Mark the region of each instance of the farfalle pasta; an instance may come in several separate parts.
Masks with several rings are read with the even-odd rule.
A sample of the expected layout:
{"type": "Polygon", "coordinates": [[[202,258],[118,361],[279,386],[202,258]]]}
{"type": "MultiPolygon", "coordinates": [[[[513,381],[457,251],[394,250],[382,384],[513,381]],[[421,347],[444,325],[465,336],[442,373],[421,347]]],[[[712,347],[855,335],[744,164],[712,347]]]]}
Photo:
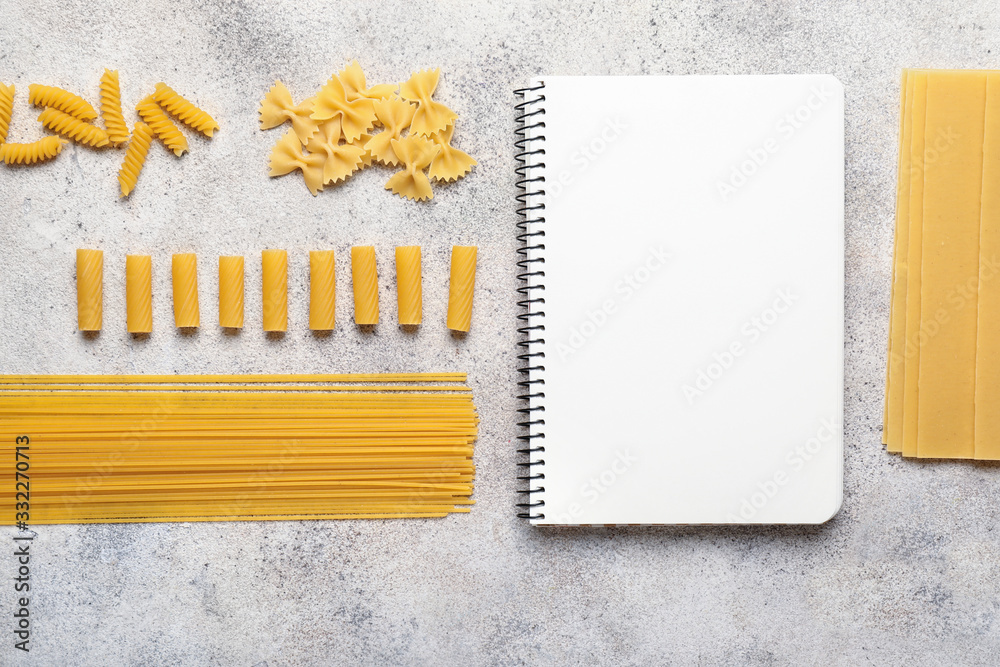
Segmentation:
{"type": "Polygon", "coordinates": [[[293,129],[301,144],[305,145],[317,130],[319,122],[311,118],[315,98],[310,98],[297,105],[294,104],[290,91],[281,81],[276,81],[261,102],[259,110],[260,121],[260,129],[265,130],[280,126],[286,122],[291,122],[293,129]]]}
{"type": "Polygon", "coordinates": [[[440,77],[440,69],[416,72],[405,82],[369,86],[362,68],[355,60],[328,80],[315,97],[295,105],[288,88],[278,80],[265,95],[259,108],[261,130],[267,130],[291,121],[293,131],[281,137],[271,154],[271,176],[283,175],[297,169],[302,171],[309,191],[315,195],[327,185],[346,181],[357,171],[377,163],[387,166],[404,166],[389,179],[385,187],[404,198],[421,201],[433,198],[430,178],[439,183],[454,182],[468,174],[477,161],[451,144],[457,115],[445,105],[432,99],[440,77]]]}
{"type": "Polygon", "coordinates": [[[441,148],[429,165],[428,175],[438,181],[451,182],[463,177],[478,163],[466,153],[452,146],[451,141],[454,130],[454,124],[448,126],[444,131],[431,135],[431,140],[441,148]]]}
{"type": "Polygon", "coordinates": [[[322,123],[317,132],[309,141],[306,149],[313,154],[325,154],[325,161],[323,167],[323,185],[343,181],[360,168],[362,164],[365,148],[356,145],[341,143],[342,133],[339,118],[334,118],[322,123]]]}
{"type": "Polygon", "coordinates": [[[391,177],[384,187],[399,195],[412,200],[428,200],[433,198],[433,192],[427,176],[424,171],[439,152],[441,147],[424,137],[414,135],[410,135],[400,140],[392,140],[392,148],[403,164],[405,168],[391,177]]]}
{"type": "Polygon", "coordinates": [[[288,131],[277,144],[272,151],[270,159],[270,176],[274,177],[288,174],[296,170],[301,170],[308,189],[314,196],[323,189],[325,156],[318,154],[306,153],[293,131],[288,131]]]}
{"type": "Polygon", "coordinates": [[[384,126],[384,131],[372,136],[365,146],[375,159],[384,164],[394,166],[398,165],[400,160],[393,151],[391,144],[392,139],[400,139],[403,132],[410,126],[416,107],[408,102],[399,98],[384,99],[373,102],[377,120],[384,126]]]}
{"type": "Polygon", "coordinates": [[[418,107],[414,115],[410,128],[412,132],[422,135],[428,135],[442,131],[457,118],[456,114],[443,104],[431,99],[436,89],[440,73],[440,69],[433,69],[414,73],[409,80],[400,85],[400,97],[417,103],[418,107]]]}

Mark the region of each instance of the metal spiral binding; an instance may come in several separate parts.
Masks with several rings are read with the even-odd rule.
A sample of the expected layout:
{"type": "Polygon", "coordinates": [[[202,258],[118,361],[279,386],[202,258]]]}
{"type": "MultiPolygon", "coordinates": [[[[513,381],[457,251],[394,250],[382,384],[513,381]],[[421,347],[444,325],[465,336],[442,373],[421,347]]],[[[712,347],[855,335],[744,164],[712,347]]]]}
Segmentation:
{"type": "Polygon", "coordinates": [[[544,312],[532,311],[532,304],[544,304],[544,285],[532,283],[531,278],[545,276],[540,264],[544,264],[544,259],[531,251],[543,251],[545,232],[537,227],[544,222],[544,204],[530,199],[544,194],[545,175],[533,174],[532,170],[546,166],[536,158],[545,155],[543,134],[533,131],[544,128],[544,82],[535,86],[514,91],[521,102],[515,106],[517,129],[516,149],[518,201],[519,255],[519,305],[523,311],[517,316],[521,324],[518,328],[522,379],[518,383],[520,390],[518,398],[526,404],[517,411],[523,416],[518,426],[527,433],[517,436],[522,445],[518,452],[524,460],[519,461],[518,492],[524,498],[517,505],[519,519],[544,519],[544,500],[532,500],[532,494],[544,492],[544,487],[537,484],[544,479],[544,461],[534,456],[545,451],[545,447],[532,441],[545,439],[544,432],[532,432],[532,427],[545,425],[539,413],[544,413],[544,379],[538,375],[544,371],[544,352],[531,352],[531,345],[544,343],[544,312]]]}

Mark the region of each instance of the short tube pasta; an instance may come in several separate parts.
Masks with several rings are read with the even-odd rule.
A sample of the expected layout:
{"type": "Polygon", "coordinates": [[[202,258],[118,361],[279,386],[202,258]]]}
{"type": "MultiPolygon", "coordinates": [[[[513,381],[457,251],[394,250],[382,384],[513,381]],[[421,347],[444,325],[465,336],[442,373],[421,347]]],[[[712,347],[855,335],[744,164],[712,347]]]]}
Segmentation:
{"type": "Polygon", "coordinates": [[[477,246],[453,246],[452,250],[447,324],[448,329],[466,332],[470,330],[477,256],[477,246]]]}
{"type": "Polygon", "coordinates": [[[78,304],[78,327],[80,331],[100,331],[102,327],[103,311],[103,250],[77,249],[76,259],[78,304]]]}
{"type": "Polygon", "coordinates": [[[310,330],[327,331],[335,329],[335,270],[334,253],[331,249],[324,251],[310,251],[310,330]]]}
{"type": "Polygon", "coordinates": [[[264,331],[273,332],[283,332],[287,330],[288,308],[287,283],[287,271],[288,265],[287,254],[286,250],[264,250],[262,254],[263,315],[263,323],[264,331]]]}
{"type": "Polygon", "coordinates": [[[398,324],[403,325],[419,325],[422,321],[422,287],[421,264],[421,246],[403,246],[395,248],[398,315],[398,324]]]}
{"type": "Polygon", "coordinates": [[[378,324],[379,318],[378,288],[377,267],[375,257],[375,251],[373,246],[356,246],[351,248],[352,270],[352,276],[355,310],[355,322],[359,325],[373,325],[378,324]]]}
{"type": "Polygon", "coordinates": [[[127,329],[128,333],[152,333],[152,260],[150,255],[126,255],[126,307],[127,329]]]}
{"type": "Polygon", "coordinates": [[[242,328],[244,324],[245,263],[243,256],[220,256],[219,261],[219,322],[221,327],[232,328],[242,328]]]}
{"type": "Polygon", "coordinates": [[[175,326],[179,328],[200,326],[200,316],[198,296],[197,265],[197,257],[194,253],[173,254],[172,262],[173,303],[174,307],[175,326]]]}

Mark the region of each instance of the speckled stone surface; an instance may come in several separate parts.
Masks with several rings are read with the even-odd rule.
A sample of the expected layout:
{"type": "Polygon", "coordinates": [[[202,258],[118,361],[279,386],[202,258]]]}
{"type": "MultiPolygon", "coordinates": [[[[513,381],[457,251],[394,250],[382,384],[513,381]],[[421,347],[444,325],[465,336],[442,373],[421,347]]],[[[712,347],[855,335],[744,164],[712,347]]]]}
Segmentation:
{"type": "MultiPolygon", "coordinates": [[[[132,199],[118,201],[116,176],[122,153],[69,146],[55,162],[35,168],[0,169],[0,372],[349,372],[467,370],[482,419],[474,512],[435,521],[169,524],[40,527],[32,549],[31,654],[13,649],[13,556],[0,561],[0,665],[315,665],[706,664],[995,664],[999,653],[1000,467],[965,463],[917,463],[886,455],[879,445],[891,251],[899,70],[903,67],[997,67],[1000,18],[990,2],[730,2],[488,3],[465,2],[353,3],[191,0],[100,3],[7,1],[0,5],[0,81],[18,85],[11,139],[30,140],[42,135],[26,97],[29,82],[63,85],[96,101],[102,67],[119,68],[127,108],[162,80],[205,105],[223,126],[212,142],[189,134],[192,151],[179,160],[156,144],[132,199]],[[534,74],[802,73],[832,73],[847,87],[846,489],[841,513],[824,527],[636,529],[541,531],[515,520],[515,263],[512,90],[534,74]],[[352,58],[358,58],[373,82],[396,81],[418,68],[442,67],[438,97],[461,114],[454,142],[480,160],[472,174],[423,205],[404,201],[381,189],[390,172],[374,168],[313,199],[298,177],[266,178],[267,151],[279,135],[256,130],[256,103],[279,76],[302,99],[352,58]],[[363,242],[378,248],[383,301],[393,303],[391,247],[417,243],[424,247],[425,325],[414,335],[386,323],[369,334],[350,325],[348,247],[363,242]],[[481,247],[473,330],[464,340],[445,330],[447,258],[451,243],[481,247]],[[307,249],[330,246],[338,252],[339,328],[328,338],[307,331],[307,249]],[[171,325],[168,255],[184,250],[199,253],[206,325],[194,336],[178,335],[171,325]],[[106,252],[105,330],[94,339],[76,332],[73,251],[95,246],[106,252]],[[284,338],[267,338],[260,329],[259,251],[272,246],[290,251],[290,329],[284,338]],[[215,256],[247,255],[247,330],[229,337],[214,326],[215,256]],[[131,341],[124,331],[124,254],[154,255],[154,335],[131,341]]],[[[0,553],[12,553],[12,529],[3,530],[0,553]]]]}

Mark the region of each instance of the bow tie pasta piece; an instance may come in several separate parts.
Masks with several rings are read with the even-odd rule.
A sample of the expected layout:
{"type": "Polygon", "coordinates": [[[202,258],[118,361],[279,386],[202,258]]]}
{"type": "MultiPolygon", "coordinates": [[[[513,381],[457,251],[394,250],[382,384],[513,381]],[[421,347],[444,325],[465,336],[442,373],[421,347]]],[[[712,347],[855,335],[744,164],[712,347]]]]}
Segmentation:
{"type": "Polygon", "coordinates": [[[297,169],[301,171],[307,187],[314,196],[323,189],[323,170],[325,159],[324,155],[303,152],[302,147],[293,131],[289,131],[276,144],[271,154],[270,161],[270,176],[274,177],[287,174],[297,169]]]}
{"type": "Polygon", "coordinates": [[[0,158],[6,165],[17,164],[29,165],[55,158],[60,153],[64,144],[69,143],[64,138],[53,136],[49,136],[37,141],[29,143],[6,143],[0,144],[0,158]]]}
{"type": "Polygon", "coordinates": [[[350,144],[363,150],[361,157],[362,161],[362,168],[366,168],[370,166],[374,163],[375,159],[371,152],[367,147],[368,142],[370,141],[373,135],[363,134],[356,140],[350,144]]]}
{"type": "Polygon", "coordinates": [[[428,175],[438,181],[451,182],[463,177],[470,171],[472,167],[479,163],[465,152],[451,146],[451,141],[454,130],[454,123],[442,132],[432,135],[431,140],[442,149],[430,163],[428,175]]]}
{"type": "Polygon", "coordinates": [[[325,121],[307,145],[307,150],[312,154],[322,154],[326,156],[323,168],[323,184],[335,183],[345,180],[361,167],[364,148],[356,145],[340,143],[342,135],[340,117],[325,121]]]}
{"type": "Polygon", "coordinates": [[[418,201],[433,199],[433,192],[429,181],[424,171],[440,150],[440,147],[424,137],[410,135],[400,140],[392,140],[391,144],[394,152],[405,165],[405,169],[392,176],[384,187],[403,197],[418,201]]]}
{"type": "Polygon", "coordinates": [[[91,121],[97,119],[97,111],[85,100],[61,88],[36,84],[30,84],[29,89],[29,104],[41,107],[51,107],[67,113],[83,121],[91,121]]]}
{"type": "Polygon", "coordinates": [[[342,129],[345,139],[349,142],[353,142],[372,128],[375,118],[373,100],[366,98],[361,98],[351,101],[347,100],[345,88],[338,77],[334,76],[322,87],[316,98],[313,112],[311,117],[315,120],[328,120],[340,114],[342,123],[342,129]]]}
{"type": "Polygon", "coordinates": [[[357,60],[355,60],[337,75],[344,87],[346,99],[351,101],[363,98],[375,100],[389,97],[394,94],[399,85],[395,84],[384,84],[367,87],[365,76],[357,60]]]}
{"type": "Polygon", "coordinates": [[[260,130],[266,130],[279,126],[286,122],[290,121],[293,129],[301,144],[305,145],[317,130],[318,122],[311,118],[315,98],[310,98],[297,105],[294,104],[290,91],[281,81],[276,81],[261,102],[259,111],[260,119],[260,130]]]}
{"type": "Polygon", "coordinates": [[[187,140],[177,127],[157,104],[154,100],[152,94],[139,102],[136,107],[137,112],[169,150],[173,151],[177,156],[181,156],[188,148],[187,140]]]}
{"type": "Polygon", "coordinates": [[[117,70],[113,71],[105,69],[100,81],[101,114],[103,118],[109,141],[117,147],[129,140],[129,130],[125,121],[121,107],[119,74],[117,70]]]}
{"type": "Polygon", "coordinates": [[[384,132],[374,135],[365,145],[366,149],[370,152],[373,158],[384,164],[393,166],[398,165],[400,160],[392,150],[391,141],[400,138],[403,131],[409,127],[417,107],[397,97],[384,100],[378,100],[374,102],[376,117],[385,128],[384,132]]]}
{"type": "Polygon", "coordinates": [[[161,82],[156,85],[153,99],[164,109],[183,123],[210,138],[212,137],[214,131],[219,129],[218,123],[206,112],[175,92],[172,88],[161,82]]]}
{"type": "Polygon", "coordinates": [[[446,106],[431,99],[438,83],[440,72],[439,68],[414,73],[409,80],[401,84],[399,93],[402,98],[417,103],[418,107],[414,115],[410,128],[412,132],[422,135],[429,135],[443,130],[456,119],[457,115],[446,106]]]}
{"type": "Polygon", "coordinates": [[[48,106],[38,117],[38,121],[45,127],[55,132],[82,144],[93,147],[103,147],[109,144],[108,134],[102,129],[89,123],[85,123],[70,115],[48,106]]]}

